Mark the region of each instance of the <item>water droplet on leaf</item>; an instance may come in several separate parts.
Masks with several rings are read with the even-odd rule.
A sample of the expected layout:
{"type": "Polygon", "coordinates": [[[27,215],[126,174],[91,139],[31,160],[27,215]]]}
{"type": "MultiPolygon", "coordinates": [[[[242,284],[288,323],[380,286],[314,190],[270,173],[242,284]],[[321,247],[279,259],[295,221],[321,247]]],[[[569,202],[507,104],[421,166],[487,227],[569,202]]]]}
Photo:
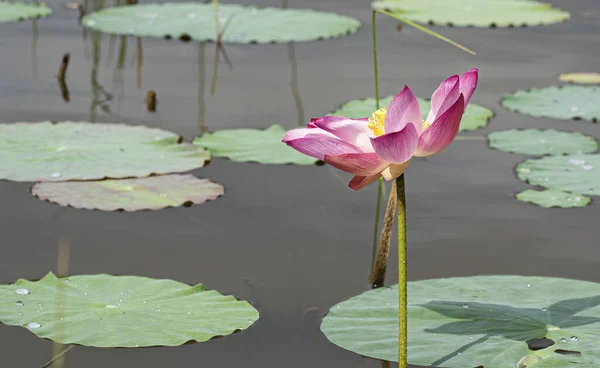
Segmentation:
{"type": "Polygon", "coordinates": [[[32,329],[36,329],[41,327],[41,324],[34,322],[32,322],[27,325],[27,328],[32,329]]]}
{"type": "Polygon", "coordinates": [[[16,289],[15,292],[16,294],[21,295],[28,295],[31,293],[26,289],[19,288],[21,289],[16,289]]]}
{"type": "Polygon", "coordinates": [[[21,301],[17,301],[16,304],[18,306],[24,306],[24,303],[21,301]]]}

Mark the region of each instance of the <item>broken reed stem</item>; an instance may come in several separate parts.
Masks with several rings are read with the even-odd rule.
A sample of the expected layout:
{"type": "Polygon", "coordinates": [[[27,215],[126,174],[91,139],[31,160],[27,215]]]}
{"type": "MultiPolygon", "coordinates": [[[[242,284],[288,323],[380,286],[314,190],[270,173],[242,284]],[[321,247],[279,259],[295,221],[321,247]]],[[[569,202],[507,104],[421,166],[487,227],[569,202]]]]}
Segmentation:
{"type": "Polygon", "coordinates": [[[155,112],[156,110],[157,99],[157,95],[155,91],[153,90],[149,90],[151,91],[148,91],[146,100],[147,106],[147,110],[150,112],[155,112]]]}
{"type": "Polygon", "coordinates": [[[373,288],[377,288],[384,285],[385,277],[393,232],[393,227],[395,220],[395,216],[398,204],[397,197],[396,183],[394,182],[391,189],[387,207],[384,217],[377,256],[375,262],[370,278],[370,283],[373,288]]]}
{"type": "Polygon", "coordinates": [[[64,81],[66,77],[66,74],[69,63],[70,57],[70,53],[65,53],[62,58],[62,59],[57,76],[58,80],[60,81],[64,81]]]}

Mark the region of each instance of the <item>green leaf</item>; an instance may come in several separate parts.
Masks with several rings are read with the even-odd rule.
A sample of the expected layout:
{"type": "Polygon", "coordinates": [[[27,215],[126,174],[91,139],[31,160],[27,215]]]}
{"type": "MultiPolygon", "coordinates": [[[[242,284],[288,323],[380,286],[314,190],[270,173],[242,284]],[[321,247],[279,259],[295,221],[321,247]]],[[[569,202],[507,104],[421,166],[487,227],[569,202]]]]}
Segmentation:
{"type": "Polygon", "coordinates": [[[557,156],[549,156],[538,159],[533,159],[527,160],[519,164],[516,168],[517,176],[522,180],[534,185],[538,185],[546,188],[589,195],[600,195],[600,155],[596,154],[579,154],[581,155],[557,156]]]}
{"type": "Polygon", "coordinates": [[[390,10],[408,19],[422,23],[455,26],[496,27],[532,26],[556,23],[565,21],[571,16],[568,12],[555,8],[548,4],[536,1],[522,0],[471,0],[451,1],[429,0],[379,0],[372,4],[373,8],[390,10]]]}
{"type": "MultiPolygon", "coordinates": [[[[493,111],[482,106],[471,103],[468,106],[462,119],[459,131],[471,131],[486,126],[488,122],[494,115],[493,111]]],[[[351,118],[360,118],[369,117],[376,109],[375,98],[367,98],[362,100],[356,100],[350,101],[344,104],[337,110],[331,113],[331,115],[339,116],[343,116],[351,118]]],[[[424,121],[425,120],[431,107],[430,101],[418,98],[419,104],[424,121]]],[[[395,96],[390,96],[380,99],[380,106],[388,106],[395,96]]]]}
{"type": "Polygon", "coordinates": [[[190,144],[180,143],[180,136],[167,131],[141,126],[79,122],[64,122],[58,123],[43,122],[31,123],[0,124],[0,178],[16,181],[46,181],[89,180],[106,178],[143,177],[152,174],[183,172],[203,167],[210,156],[208,152],[197,148],[190,144]]]}
{"type": "Polygon", "coordinates": [[[15,21],[19,21],[47,16],[51,14],[53,11],[44,4],[38,5],[22,3],[18,3],[4,2],[0,1],[0,23],[4,22],[15,21]]]}
{"type": "Polygon", "coordinates": [[[258,311],[245,301],[238,301],[235,297],[223,295],[216,291],[207,291],[201,283],[193,287],[173,280],[163,280],[132,276],[92,275],[58,278],[50,273],[41,280],[33,282],[21,279],[14,284],[0,286],[0,321],[5,324],[25,327],[40,338],[47,338],[63,344],[77,344],[95,347],[124,347],[177,346],[190,341],[204,342],[216,336],[226,336],[238,330],[245,330],[259,318],[258,311]]]}
{"type": "Polygon", "coordinates": [[[539,191],[528,189],[517,194],[516,197],[519,201],[535,204],[544,208],[557,207],[564,208],[583,207],[587,205],[591,202],[590,198],[577,193],[570,193],[552,189],[539,191]]]}
{"type": "Polygon", "coordinates": [[[311,165],[318,161],[313,158],[302,154],[282,143],[286,130],[279,125],[274,125],[265,130],[249,129],[235,129],[218,131],[213,133],[205,133],[200,137],[195,139],[193,143],[198,146],[209,150],[214,157],[222,157],[238,162],[255,162],[265,164],[288,164],[311,165]]]}
{"type": "Polygon", "coordinates": [[[509,110],[532,116],[553,118],[566,120],[571,119],[582,119],[596,122],[600,116],[600,88],[592,86],[574,86],[568,85],[559,87],[555,86],[541,89],[534,88],[527,91],[518,91],[511,95],[505,95],[502,102],[503,106],[509,110]]]}
{"type": "Polygon", "coordinates": [[[560,81],[578,84],[600,84],[600,73],[591,73],[593,72],[587,73],[583,72],[581,73],[570,73],[562,74],[558,77],[560,81]]]}
{"type": "Polygon", "coordinates": [[[553,130],[524,129],[524,130],[511,129],[511,130],[500,131],[491,133],[488,136],[490,147],[496,149],[507,152],[532,155],[551,155],[574,154],[588,153],[595,152],[598,148],[598,143],[595,138],[576,132],[568,132],[553,130]]]}
{"type": "MultiPolygon", "coordinates": [[[[222,43],[282,43],[325,39],[344,36],[356,32],[360,26],[360,22],[355,19],[337,14],[307,10],[271,8],[260,8],[252,6],[230,5],[219,5],[219,21],[222,31],[222,43]]],[[[107,8],[85,16],[82,21],[84,26],[106,33],[166,38],[189,38],[199,41],[216,41],[215,7],[211,4],[187,3],[165,3],[107,8]]]]}
{"type": "MultiPolygon", "coordinates": [[[[408,360],[410,364],[435,367],[458,368],[483,366],[487,368],[512,368],[527,355],[536,355],[541,359],[530,367],[554,368],[591,367],[600,365],[600,351],[596,348],[600,329],[600,284],[588,282],[555,278],[516,276],[477,276],[473,277],[438,279],[409,282],[408,293],[408,360]],[[554,341],[554,345],[537,351],[530,350],[526,341],[544,338],[554,341]],[[581,355],[563,355],[555,353],[556,349],[579,352],[581,355]]],[[[329,340],[344,348],[369,357],[394,361],[398,361],[398,290],[396,286],[371,290],[332,307],[320,327],[329,340]]]]}
{"type": "Polygon", "coordinates": [[[70,206],[75,208],[92,209],[107,211],[123,210],[127,211],[148,210],[155,210],[170,207],[176,207],[188,204],[200,204],[209,200],[213,200],[224,194],[224,189],[221,185],[214,183],[207,179],[199,179],[191,175],[165,175],[138,179],[105,180],[99,181],[53,182],[38,183],[32,188],[32,193],[40,199],[49,201],[64,206],[70,206]]]}

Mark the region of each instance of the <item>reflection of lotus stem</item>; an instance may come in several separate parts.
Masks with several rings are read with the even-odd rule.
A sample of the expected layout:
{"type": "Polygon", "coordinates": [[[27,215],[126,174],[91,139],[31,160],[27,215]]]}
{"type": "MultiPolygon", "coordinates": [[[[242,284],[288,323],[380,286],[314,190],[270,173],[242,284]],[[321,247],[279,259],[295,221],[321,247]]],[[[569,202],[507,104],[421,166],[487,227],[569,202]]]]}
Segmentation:
{"type": "Polygon", "coordinates": [[[370,278],[370,283],[373,288],[382,287],[384,284],[391,242],[397,204],[397,197],[396,184],[394,183],[390,192],[387,208],[385,212],[382,230],[379,244],[379,248],[370,278]]]}
{"type": "Polygon", "coordinates": [[[399,312],[399,368],[407,368],[407,255],[406,232],[406,211],[405,188],[405,181],[404,174],[396,179],[396,185],[398,204],[398,272],[399,312]]]}

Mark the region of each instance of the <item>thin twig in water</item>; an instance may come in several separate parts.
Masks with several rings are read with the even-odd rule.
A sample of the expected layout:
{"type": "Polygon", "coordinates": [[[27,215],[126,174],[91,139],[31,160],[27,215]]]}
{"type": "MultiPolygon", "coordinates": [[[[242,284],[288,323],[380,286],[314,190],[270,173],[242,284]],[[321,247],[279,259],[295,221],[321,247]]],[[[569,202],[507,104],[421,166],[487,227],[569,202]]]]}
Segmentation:
{"type": "Polygon", "coordinates": [[[58,79],[64,81],[66,77],[66,74],[68,67],[70,59],[70,53],[65,53],[62,58],[61,62],[57,76],[58,79]]]}
{"type": "Polygon", "coordinates": [[[157,102],[156,93],[154,90],[150,90],[149,92],[148,90],[146,102],[147,104],[147,110],[150,112],[155,112],[156,110],[156,104],[157,102]]]}

